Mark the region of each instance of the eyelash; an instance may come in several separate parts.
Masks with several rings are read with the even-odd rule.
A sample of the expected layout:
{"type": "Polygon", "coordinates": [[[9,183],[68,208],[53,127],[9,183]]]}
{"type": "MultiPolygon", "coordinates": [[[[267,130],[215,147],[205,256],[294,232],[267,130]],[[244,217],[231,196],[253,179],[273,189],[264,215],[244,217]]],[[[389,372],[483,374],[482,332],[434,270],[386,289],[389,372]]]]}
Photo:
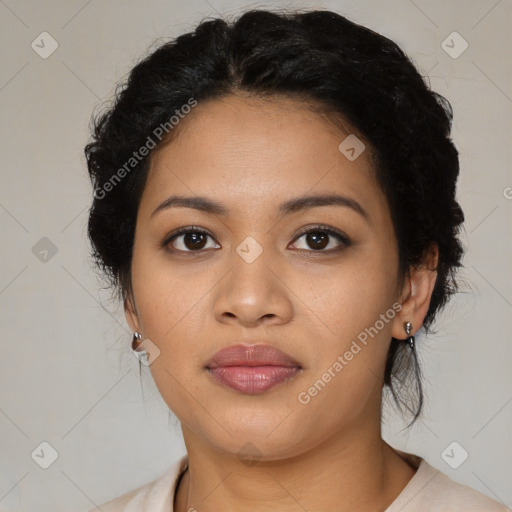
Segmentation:
{"type": "MultiPolygon", "coordinates": [[[[318,224],[304,229],[299,232],[293,240],[296,240],[307,234],[314,233],[324,233],[334,237],[342,244],[339,248],[326,250],[302,249],[297,250],[302,251],[316,253],[324,253],[331,254],[335,252],[338,252],[352,244],[350,238],[343,233],[333,229],[325,225],[318,224]]],[[[168,245],[182,234],[199,233],[207,235],[214,239],[206,230],[197,226],[189,226],[185,227],[181,227],[165,238],[161,244],[161,247],[171,253],[198,253],[205,249],[183,251],[179,249],[169,249],[168,245]]]]}

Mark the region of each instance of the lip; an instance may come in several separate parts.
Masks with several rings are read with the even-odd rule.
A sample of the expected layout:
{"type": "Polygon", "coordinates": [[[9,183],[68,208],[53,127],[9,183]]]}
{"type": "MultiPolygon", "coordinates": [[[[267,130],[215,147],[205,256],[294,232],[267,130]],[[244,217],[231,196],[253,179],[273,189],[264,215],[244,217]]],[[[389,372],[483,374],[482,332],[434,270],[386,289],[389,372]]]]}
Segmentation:
{"type": "Polygon", "coordinates": [[[225,348],[215,354],[213,358],[207,363],[206,367],[209,373],[215,380],[228,387],[246,394],[255,394],[264,392],[285,381],[292,379],[302,368],[292,357],[277,349],[266,344],[246,345],[240,344],[225,348]]]}
{"type": "Polygon", "coordinates": [[[301,367],[292,357],[273,347],[265,344],[255,344],[249,345],[243,344],[239,344],[228,347],[217,352],[206,366],[211,369],[220,367],[237,366],[245,366],[249,367],[258,366],[270,366],[301,367]]]}

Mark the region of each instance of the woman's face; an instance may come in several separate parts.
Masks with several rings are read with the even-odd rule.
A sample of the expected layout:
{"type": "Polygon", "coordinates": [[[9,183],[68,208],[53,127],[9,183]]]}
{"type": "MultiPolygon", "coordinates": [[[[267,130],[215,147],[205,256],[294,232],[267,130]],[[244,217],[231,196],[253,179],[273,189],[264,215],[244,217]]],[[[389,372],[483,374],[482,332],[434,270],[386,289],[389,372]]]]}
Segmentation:
{"type": "Polygon", "coordinates": [[[161,351],[149,366],[156,384],[166,403],[181,421],[185,434],[228,454],[257,453],[260,458],[277,459],[299,455],[334,435],[378,429],[384,367],[391,336],[404,332],[395,315],[401,297],[396,295],[398,256],[395,236],[386,199],[373,179],[368,150],[362,150],[350,136],[317,114],[286,98],[271,102],[233,96],[199,104],[180,122],[178,136],[154,155],[138,213],[132,264],[133,303],[126,306],[128,323],[161,351]],[[234,368],[211,371],[211,359],[220,349],[240,345],[268,345],[289,355],[299,368],[278,368],[276,374],[292,377],[267,387],[250,388],[255,373],[268,376],[277,368],[234,368]],[[222,213],[179,205],[155,210],[171,196],[202,198],[222,206],[222,213]],[[360,205],[360,209],[342,203],[310,206],[305,198],[338,195],[360,205]],[[182,234],[169,241],[176,229],[190,226],[192,234],[182,234]],[[214,378],[222,374],[235,383],[235,389],[214,378]],[[282,206],[299,200],[297,208],[282,206]],[[342,234],[341,239],[325,229],[342,234]]]}

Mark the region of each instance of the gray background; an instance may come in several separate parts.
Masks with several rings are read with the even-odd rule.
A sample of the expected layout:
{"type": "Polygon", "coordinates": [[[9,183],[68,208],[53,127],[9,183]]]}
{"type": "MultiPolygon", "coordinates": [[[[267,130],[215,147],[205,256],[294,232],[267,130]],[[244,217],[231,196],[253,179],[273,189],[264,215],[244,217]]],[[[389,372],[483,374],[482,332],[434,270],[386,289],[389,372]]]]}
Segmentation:
{"type": "MultiPolygon", "coordinates": [[[[11,511],[83,511],[158,477],[185,450],[175,418],[169,414],[145,367],[140,378],[138,364],[129,349],[131,337],[121,310],[100,287],[89,259],[85,225],[92,194],[83,155],[91,112],[112,96],[115,84],[156,39],[172,37],[189,30],[205,16],[233,14],[249,6],[290,6],[290,3],[209,0],[167,1],[68,1],[0,0],[1,73],[0,82],[2,187],[0,193],[2,261],[0,276],[0,306],[2,337],[0,401],[0,508],[11,511]],[[30,47],[33,41],[43,47],[40,35],[45,30],[59,43],[56,51],[45,60],[30,47]],[[46,440],[59,455],[47,470],[35,462],[50,457],[50,449],[38,446],[46,440]]],[[[413,59],[422,74],[429,76],[432,88],[449,98],[455,113],[453,139],[460,152],[461,168],[458,195],[467,219],[462,237],[467,252],[461,277],[463,292],[453,299],[437,322],[438,335],[417,337],[426,379],[427,404],[423,418],[408,432],[399,432],[405,424],[388,408],[383,435],[395,447],[421,455],[452,478],[512,506],[512,381],[511,356],[512,262],[511,88],[511,0],[452,1],[399,0],[387,1],[295,2],[294,6],[332,9],[395,40],[413,59]],[[470,44],[466,51],[455,59],[444,50],[441,43],[455,30],[470,44]],[[470,456],[456,469],[451,469],[442,453],[455,440],[454,459],[466,450],[470,456]]],[[[452,53],[461,50],[460,41],[454,41],[452,53]]]]}

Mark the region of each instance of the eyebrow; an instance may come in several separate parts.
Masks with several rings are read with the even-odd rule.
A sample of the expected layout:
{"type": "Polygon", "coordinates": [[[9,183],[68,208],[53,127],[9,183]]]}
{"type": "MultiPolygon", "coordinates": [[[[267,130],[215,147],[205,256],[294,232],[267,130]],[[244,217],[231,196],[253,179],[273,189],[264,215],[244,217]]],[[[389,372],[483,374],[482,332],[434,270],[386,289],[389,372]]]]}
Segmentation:
{"type": "MultiPolygon", "coordinates": [[[[359,203],[354,199],[336,194],[320,194],[300,197],[292,199],[282,203],[279,207],[278,211],[281,216],[287,215],[312,208],[324,206],[338,206],[347,207],[358,213],[368,221],[370,220],[369,215],[359,203]]],[[[173,207],[182,207],[195,209],[206,213],[224,216],[229,215],[230,210],[221,204],[205,197],[195,196],[190,197],[173,195],[168,198],[159,205],[153,212],[150,217],[151,218],[157,213],[173,207]]]]}

